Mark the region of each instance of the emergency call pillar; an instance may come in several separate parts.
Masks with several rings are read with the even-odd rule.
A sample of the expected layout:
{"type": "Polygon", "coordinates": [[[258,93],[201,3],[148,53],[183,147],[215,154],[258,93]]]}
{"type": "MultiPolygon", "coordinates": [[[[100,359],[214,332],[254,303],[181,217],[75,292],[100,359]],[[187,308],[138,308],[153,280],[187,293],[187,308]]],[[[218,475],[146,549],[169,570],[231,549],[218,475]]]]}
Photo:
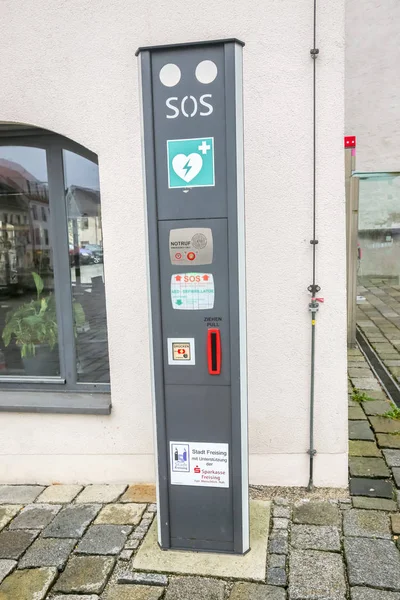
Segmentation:
{"type": "Polygon", "coordinates": [[[143,48],[138,49],[141,77],[148,246],[148,267],[158,479],[158,528],[160,546],[164,549],[188,549],[242,554],[249,548],[247,397],[245,261],[242,87],[242,41],[225,40],[143,48]]]}

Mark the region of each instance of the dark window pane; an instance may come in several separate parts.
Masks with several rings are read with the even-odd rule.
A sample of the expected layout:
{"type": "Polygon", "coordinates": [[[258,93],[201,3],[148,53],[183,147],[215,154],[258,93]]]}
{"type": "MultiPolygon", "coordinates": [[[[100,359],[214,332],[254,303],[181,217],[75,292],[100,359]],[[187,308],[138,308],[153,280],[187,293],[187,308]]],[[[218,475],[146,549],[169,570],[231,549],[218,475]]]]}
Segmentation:
{"type": "Polygon", "coordinates": [[[46,159],[46,153],[43,149],[24,147],[0,147],[0,212],[3,216],[0,227],[0,375],[29,376],[54,376],[60,373],[58,350],[58,333],[54,292],[54,278],[51,247],[45,245],[40,223],[37,219],[38,208],[48,211],[49,206],[46,159]]]}
{"type": "Polygon", "coordinates": [[[98,168],[96,164],[69,151],[64,151],[64,164],[69,242],[69,250],[71,269],[71,281],[74,306],[74,314],[76,334],[77,378],[78,382],[109,383],[109,368],[104,278],[101,209],[98,173],[98,168]]]}

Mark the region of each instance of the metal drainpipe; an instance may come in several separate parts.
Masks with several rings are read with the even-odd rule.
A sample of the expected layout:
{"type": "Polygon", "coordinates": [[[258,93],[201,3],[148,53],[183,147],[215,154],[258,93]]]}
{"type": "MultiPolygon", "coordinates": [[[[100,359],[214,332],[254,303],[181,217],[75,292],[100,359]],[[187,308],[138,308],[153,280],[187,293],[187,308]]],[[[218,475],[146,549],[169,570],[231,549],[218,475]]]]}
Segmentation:
{"type": "Polygon", "coordinates": [[[320,287],[316,283],[316,246],[319,242],[316,238],[316,60],[320,51],[316,47],[316,30],[317,8],[317,0],[314,0],[313,44],[313,48],[309,51],[313,60],[313,238],[309,241],[312,245],[312,284],[307,288],[311,295],[311,301],[308,306],[311,316],[311,364],[310,387],[310,422],[309,445],[309,476],[308,491],[312,491],[314,485],[313,480],[314,462],[314,458],[317,452],[314,447],[314,416],[315,394],[315,336],[316,318],[319,307],[319,302],[324,301],[315,295],[320,291],[320,287]]]}

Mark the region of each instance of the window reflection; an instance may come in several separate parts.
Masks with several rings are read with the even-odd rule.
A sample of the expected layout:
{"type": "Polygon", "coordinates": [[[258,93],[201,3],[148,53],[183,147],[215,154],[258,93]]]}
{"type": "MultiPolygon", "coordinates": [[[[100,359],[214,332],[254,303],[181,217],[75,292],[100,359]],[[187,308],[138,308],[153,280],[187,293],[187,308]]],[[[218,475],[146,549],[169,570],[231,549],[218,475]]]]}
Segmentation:
{"type": "Polygon", "coordinates": [[[60,374],[58,351],[58,332],[54,293],[54,279],[52,255],[48,226],[49,214],[49,202],[46,153],[43,149],[23,147],[0,147],[0,353],[0,375],[54,376],[60,374]]]}
{"type": "Polygon", "coordinates": [[[103,247],[99,182],[97,165],[86,159],[69,151],[64,151],[64,164],[69,245],[69,252],[72,292],[74,301],[82,307],[82,311],[74,312],[76,331],[77,378],[79,382],[109,383],[109,370],[103,256],[103,247]]]}
{"type": "Polygon", "coordinates": [[[382,286],[386,282],[391,282],[395,285],[399,285],[400,269],[400,176],[396,174],[373,174],[369,176],[360,178],[359,189],[359,246],[358,279],[360,285],[369,287],[373,285],[372,280],[376,279],[382,286]]]}

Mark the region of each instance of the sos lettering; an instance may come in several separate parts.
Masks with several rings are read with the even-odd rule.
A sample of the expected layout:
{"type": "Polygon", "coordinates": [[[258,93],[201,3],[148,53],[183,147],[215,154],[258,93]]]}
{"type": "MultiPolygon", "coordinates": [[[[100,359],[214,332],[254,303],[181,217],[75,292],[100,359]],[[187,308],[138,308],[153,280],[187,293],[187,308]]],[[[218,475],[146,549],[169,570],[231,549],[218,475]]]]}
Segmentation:
{"type": "Polygon", "coordinates": [[[198,100],[193,96],[184,96],[180,101],[178,97],[169,97],[166,101],[166,105],[172,112],[166,114],[166,119],[175,119],[181,114],[187,118],[191,118],[198,114],[201,116],[209,116],[213,111],[213,106],[205,99],[212,99],[212,94],[203,94],[198,100]]]}
{"type": "Polygon", "coordinates": [[[195,275],[185,275],[184,278],[183,277],[185,283],[201,282],[201,278],[199,275],[193,276],[195,275]]]}

